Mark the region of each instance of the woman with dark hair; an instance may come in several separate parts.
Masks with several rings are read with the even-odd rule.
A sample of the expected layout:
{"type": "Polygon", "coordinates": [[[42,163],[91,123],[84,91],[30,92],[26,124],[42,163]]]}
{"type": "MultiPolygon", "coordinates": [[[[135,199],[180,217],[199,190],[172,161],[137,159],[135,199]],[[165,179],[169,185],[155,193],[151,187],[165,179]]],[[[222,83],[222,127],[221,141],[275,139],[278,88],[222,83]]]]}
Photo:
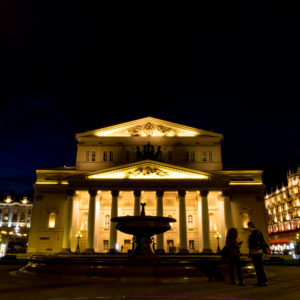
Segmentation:
{"type": "Polygon", "coordinates": [[[231,284],[232,284],[236,285],[234,272],[235,274],[235,269],[236,267],[239,284],[240,286],[244,286],[245,284],[243,281],[241,269],[240,255],[240,251],[239,251],[241,243],[243,242],[237,242],[238,232],[236,228],[230,228],[227,234],[226,239],[226,247],[228,251],[229,260],[230,272],[231,284]]]}

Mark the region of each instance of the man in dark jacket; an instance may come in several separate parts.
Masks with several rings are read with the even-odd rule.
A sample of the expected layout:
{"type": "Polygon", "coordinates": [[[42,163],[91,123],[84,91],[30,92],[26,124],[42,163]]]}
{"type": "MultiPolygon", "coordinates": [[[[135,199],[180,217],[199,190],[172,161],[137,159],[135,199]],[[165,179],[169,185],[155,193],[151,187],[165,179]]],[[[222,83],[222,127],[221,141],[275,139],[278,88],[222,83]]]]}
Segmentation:
{"type": "Polygon", "coordinates": [[[259,230],[257,230],[254,223],[250,221],[247,225],[248,225],[248,228],[251,232],[248,242],[249,242],[249,255],[252,259],[252,262],[256,272],[258,283],[255,285],[262,286],[267,286],[268,282],[265,274],[262,262],[263,248],[265,243],[263,235],[259,230]]]}

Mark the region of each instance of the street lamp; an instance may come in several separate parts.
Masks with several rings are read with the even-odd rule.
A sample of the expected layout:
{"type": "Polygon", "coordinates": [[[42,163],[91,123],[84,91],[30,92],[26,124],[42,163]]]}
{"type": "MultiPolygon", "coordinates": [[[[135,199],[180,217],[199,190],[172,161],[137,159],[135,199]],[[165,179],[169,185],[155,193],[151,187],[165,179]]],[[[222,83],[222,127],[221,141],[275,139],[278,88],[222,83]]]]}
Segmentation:
{"type": "Polygon", "coordinates": [[[219,253],[221,249],[220,250],[219,241],[220,237],[221,239],[221,235],[218,231],[215,235],[215,237],[217,240],[218,244],[217,249],[217,253],[219,253]]]}
{"type": "Polygon", "coordinates": [[[79,241],[82,236],[81,232],[79,230],[76,235],[76,237],[78,240],[77,244],[76,253],[80,253],[79,241]]]}

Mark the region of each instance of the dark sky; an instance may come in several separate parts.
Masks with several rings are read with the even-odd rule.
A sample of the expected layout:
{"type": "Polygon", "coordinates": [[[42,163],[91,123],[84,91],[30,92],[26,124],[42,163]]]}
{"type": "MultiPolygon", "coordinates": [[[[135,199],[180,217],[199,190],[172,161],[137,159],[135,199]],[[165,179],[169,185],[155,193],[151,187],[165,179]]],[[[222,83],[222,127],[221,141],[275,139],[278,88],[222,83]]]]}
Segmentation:
{"type": "Polygon", "coordinates": [[[282,183],[289,167],[298,167],[300,153],[299,130],[299,8],[283,1],[225,1],[221,4],[215,1],[124,1],[56,1],[52,0],[34,1],[9,0],[0,2],[0,153],[1,157],[0,174],[0,195],[12,189],[24,193],[32,188],[36,169],[66,165],[74,165],[76,150],[75,133],[98,128],[147,116],[151,116],[208,130],[212,130],[224,134],[223,149],[223,160],[225,168],[263,169],[268,189],[282,183]],[[209,2],[195,7],[194,2],[209,2]]]}

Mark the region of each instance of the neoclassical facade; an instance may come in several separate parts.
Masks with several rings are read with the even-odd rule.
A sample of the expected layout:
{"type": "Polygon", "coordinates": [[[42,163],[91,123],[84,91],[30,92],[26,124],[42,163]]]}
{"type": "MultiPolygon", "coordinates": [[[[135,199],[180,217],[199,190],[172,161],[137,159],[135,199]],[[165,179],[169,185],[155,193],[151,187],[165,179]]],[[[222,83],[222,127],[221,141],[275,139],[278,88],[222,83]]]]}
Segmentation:
{"type": "Polygon", "coordinates": [[[146,215],[169,216],[178,220],[171,225],[171,230],[155,238],[155,249],[176,252],[195,252],[216,251],[217,247],[216,233],[221,233],[220,246],[224,244],[227,230],[233,226],[239,229],[239,238],[244,241],[242,251],[247,253],[247,239],[249,234],[246,228],[248,220],[253,220],[267,236],[264,202],[264,186],[262,182],[262,170],[224,170],[222,166],[221,147],[222,135],[214,132],[198,129],[150,117],[82,133],[76,135],[77,145],[76,167],[67,167],[37,170],[37,179],[35,185],[35,195],[28,249],[28,253],[50,253],[75,251],[78,244],[81,252],[104,252],[115,250],[125,252],[132,248],[132,236],[116,231],[115,224],[110,221],[114,216],[140,215],[140,203],[146,203],[146,215]],[[81,238],[75,235],[80,231],[81,238]]]}

